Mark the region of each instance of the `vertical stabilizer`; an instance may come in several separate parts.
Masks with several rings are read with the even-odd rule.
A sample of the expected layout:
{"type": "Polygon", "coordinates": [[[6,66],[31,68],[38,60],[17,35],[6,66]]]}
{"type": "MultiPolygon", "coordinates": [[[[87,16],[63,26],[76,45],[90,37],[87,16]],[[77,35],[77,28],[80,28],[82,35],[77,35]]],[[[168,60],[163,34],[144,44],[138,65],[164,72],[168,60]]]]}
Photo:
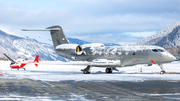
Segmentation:
{"type": "MultiPolygon", "coordinates": [[[[37,55],[34,61],[34,62],[39,63],[39,55],[37,55]]],[[[39,64],[35,64],[36,68],[38,65],[39,64]]]]}
{"type": "Polygon", "coordinates": [[[45,29],[50,29],[50,31],[53,43],[54,47],[55,49],[56,47],[57,46],[61,44],[69,44],[69,42],[67,38],[65,36],[63,30],[61,26],[57,25],[58,26],[52,26],[45,29]],[[51,31],[51,29],[52,29],[52,30],[51,31]],[[55,30],[56,29],[58,30],[55,30]]]}
{"type": "Polygon", "coordinates": [[[35,62],[39,63],[39,55],[37,55],[34,61],[35,62]]]}

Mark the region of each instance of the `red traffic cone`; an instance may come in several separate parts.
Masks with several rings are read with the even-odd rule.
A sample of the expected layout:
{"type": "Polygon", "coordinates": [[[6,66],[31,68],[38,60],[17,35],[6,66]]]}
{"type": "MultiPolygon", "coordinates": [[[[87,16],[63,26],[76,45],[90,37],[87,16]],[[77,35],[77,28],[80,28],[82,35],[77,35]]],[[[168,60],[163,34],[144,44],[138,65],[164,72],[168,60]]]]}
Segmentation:
{"type": "Polygon", "coordinates": [[[141,66],[140,72],[142,72],[142,68],[141,66]]]}
{"type": "Polygon", "coordinates": [[[2,73],[2,69],[1,68],[0,75],[4,75],[2,73]]]}

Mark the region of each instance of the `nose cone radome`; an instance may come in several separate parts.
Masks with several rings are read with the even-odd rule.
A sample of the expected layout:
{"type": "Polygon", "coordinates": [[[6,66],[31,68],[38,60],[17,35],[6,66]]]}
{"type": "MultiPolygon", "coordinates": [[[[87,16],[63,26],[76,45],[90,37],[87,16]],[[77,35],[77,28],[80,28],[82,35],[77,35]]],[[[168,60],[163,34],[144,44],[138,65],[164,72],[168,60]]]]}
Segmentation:
{"type": "Polygon", "coordinates": [[[176,59],[173,55],[168,52],[164,52],[163,54],[165,58],[164,57],[165,61],[170,62],[177,60],[176,59]]]}
{"type": "Polygon", "coordinates": [[[172,55],[172,61],[175,61],[176,59],[177,58],[172,55]]]}
{"type": "Polygon", "coordinates": [[[168,60],[171,61],[171,62],[176,60],[176,56],[175,58],[172,54],[169,53],[168,60]]]}

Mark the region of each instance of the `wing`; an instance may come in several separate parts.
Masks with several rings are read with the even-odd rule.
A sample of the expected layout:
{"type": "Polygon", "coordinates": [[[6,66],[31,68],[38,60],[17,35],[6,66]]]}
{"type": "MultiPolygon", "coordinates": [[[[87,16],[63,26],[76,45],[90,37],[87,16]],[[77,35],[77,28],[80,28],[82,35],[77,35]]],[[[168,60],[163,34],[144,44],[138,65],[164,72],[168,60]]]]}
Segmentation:
{"type": "Polygon", "coordinates": [[[86,65],[97,67],[115,67],[120,66],[121,63],[118,61],[113,61],[99,62],[94,62],[80,61],[75,61],[67,62],[53,61],[42,61],[37,64],[51,65],[83,65],[88,66],[86,65]]]}

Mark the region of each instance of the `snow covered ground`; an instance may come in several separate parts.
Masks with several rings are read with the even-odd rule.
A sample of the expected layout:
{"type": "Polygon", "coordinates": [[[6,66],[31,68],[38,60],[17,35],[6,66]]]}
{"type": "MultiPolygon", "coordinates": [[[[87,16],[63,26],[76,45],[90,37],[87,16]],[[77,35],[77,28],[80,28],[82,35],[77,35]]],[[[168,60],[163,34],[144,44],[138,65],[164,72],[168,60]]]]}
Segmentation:
{"type": "MultiPolygon", "coordinates": [[[[0,61],[0,70],[2,70],[2,72],[3,76],[0,76],[0,80],[3,79],[8,79],[12,80],[23,79],[40,80],[47,83],[49,83],[45,81],[62,81],[66,80],[83,81],[92,81],[101,82],[108,81],[112,82],[121,81],[140,82],[154,80],[165,80],[169,82],[179,82],[180,80],[180,62],[176,62],[165,64],[163,66],[167,73],[166,75],[160,75],[159,72],[161,71],[159,66],[155,65],[147,67],[143,66],[144,65],[139,65],[128,67],[116,68],[120,71],[119,72],[115,71],[114,70],[112,74],[106,74],[105,72],[105,68],[101,68],[93,67],[91,70],[91,74],[83,74],[80,70],[85,68],[85,66],[73,65],[47,65],[41,64],[37,67],[33,65],[29,65],[25,66],[26,70],[25,72],[23,69],[17,70],[15,69],[13,70],[9,67],[10,61],[0,61]],[[142,73],[141,71],[140,73],[141,69],[142,67],[142,73]]],[[[14,95],[10,93],[10,94],[5,95],[0,97],[0,100],[45,100],[49,101],[50,100],[54,100],[50,97],[46,97],[40,96],[35,97],[29,96],[25,96],[14,94],[14,95]]],[[[168,97],[167,99],[178,99],[179,101],[179,93],[166,94],[166,93],[161,94],[147,93],[143,93],[145,97],[146,96],[162,96],[163,98],[168,97]],[[173,97],[176,96],[175,98],[173,97]]],[[[84,97],[86,95],[79,95],[71,93],[69,94],[73,97],[71,98],[66,98],[69,100],[89,100],[84,97]]]]}
{"type": "Polygon", "coordinates": [[[114,70],[112,74],[106,74],[105,72],[105,68],[101,68],[93,67],[91,70],[91,74],[83,74],[80,70],[85,68],[85,66],[65,65],[47,65],[39,64],[38,68],[31,64],[32,65],[29,65],[25,66],[26,70],[20,69],[19,71],[15,69],[11,70],[11,68],[9,66],[10,62],[8,61],[0,61],[1,67],[0,65],[0,70],[2,70],[3,76],[0,77],[0,79],[30,79],[34,80],[51,81],[61,81],[66,80],[85,81],[92,81],[90,80],[97,81],[130,81],[141,82],[145,80],[169,80],[173,82],[178,81],[180,81],[180,62],[176,62],[165,64],[163,65],[166,72],[169,72],[165,75],[160,75],[159,72],[161,71],[159,66],[155,65],[147,67],[143,66],[144,65],[139,65],[128,67],[122,67],[116,68],[120,71],[119,72],[115,71],[114,70]],[[140,72],[140,71],[142,67],[142,72],[140,72]],[[171,73],[173,74],[168,74],[171,73]]]}

